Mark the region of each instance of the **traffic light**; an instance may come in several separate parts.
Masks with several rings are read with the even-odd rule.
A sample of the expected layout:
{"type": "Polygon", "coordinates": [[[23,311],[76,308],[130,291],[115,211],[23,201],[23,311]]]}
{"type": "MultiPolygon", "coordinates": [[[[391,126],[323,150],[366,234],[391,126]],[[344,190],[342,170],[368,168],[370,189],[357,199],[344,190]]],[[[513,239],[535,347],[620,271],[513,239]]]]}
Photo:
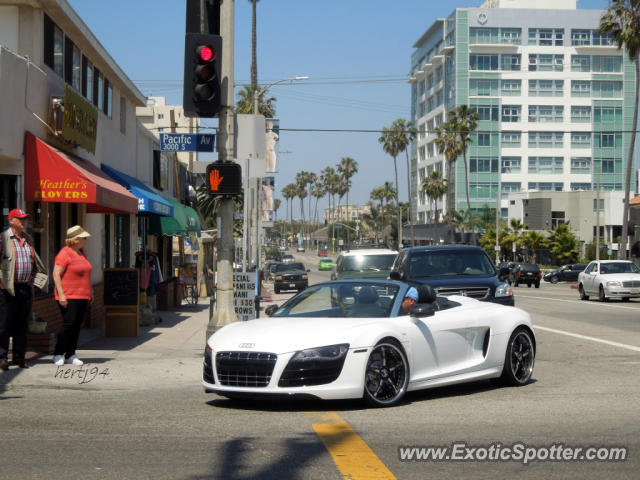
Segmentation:
{"type": "Polygon", "coordinates": [[[185,61],[183,95],[183,106],[186,117],[215,117],[219,112],[221,105],[221,73],[222,37],[218,35],[191,33],[186,33],[185,38],[185,61]]]}
{"type": "Polygon", "coordinates": [[[241,167],[239,164],[231,162],[215,162],[208,165],[206,171],[206,184],[209,195],[216,196],[235,196],[242,194],[242,180],[241,167]]]}

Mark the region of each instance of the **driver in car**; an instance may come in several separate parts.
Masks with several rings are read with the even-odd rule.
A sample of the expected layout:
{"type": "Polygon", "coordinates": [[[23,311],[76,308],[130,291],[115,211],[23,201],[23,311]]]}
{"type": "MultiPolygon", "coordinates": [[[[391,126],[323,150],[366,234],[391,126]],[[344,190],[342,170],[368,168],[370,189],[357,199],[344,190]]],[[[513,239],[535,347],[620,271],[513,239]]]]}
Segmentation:
{"type": "Polygon", "coordinates": [[[409,314],[411,307],[417,303],[418,299],[418,290],[414,287],[410,287],[405,296],[402,302],[401,306],[405,314],[409,314]]]}

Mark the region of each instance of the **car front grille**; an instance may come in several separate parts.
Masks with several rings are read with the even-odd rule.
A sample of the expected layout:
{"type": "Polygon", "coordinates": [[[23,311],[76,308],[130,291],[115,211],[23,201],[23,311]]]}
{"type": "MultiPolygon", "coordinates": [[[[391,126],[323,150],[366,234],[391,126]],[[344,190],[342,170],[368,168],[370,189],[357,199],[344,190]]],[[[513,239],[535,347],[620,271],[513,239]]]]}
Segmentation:
{"type": "Polygon", "coordinates": [[[230,351],[216,353],[216,372],[221,385],[240,387],[265,387],[269,384],[277,358],[277,354],[260,352],[246,352],[230,351]]]}
{"type": "Polygon", "coordinates": [[[300,275],[282,275],[283,281],[289,282],[290,281],[297,281],[301,280],[300,275]]]}
{"type": "Polygon", "coordinates": [[[622,283],[623,287],[632,288],[636,288],[640,287],[640,281],[636,280],[631,280],[633,281],[623,281],[622,283]]]}
{"type": "Polygon", "coordinates": [[[459,295],[466,296],[477,299],[481,300],[488,299],[491,290],[487,287],[476,287],[462,286],[458,287],[455,286],[451,287],[441,287],[436,290],[439,295],[459,295]]]}

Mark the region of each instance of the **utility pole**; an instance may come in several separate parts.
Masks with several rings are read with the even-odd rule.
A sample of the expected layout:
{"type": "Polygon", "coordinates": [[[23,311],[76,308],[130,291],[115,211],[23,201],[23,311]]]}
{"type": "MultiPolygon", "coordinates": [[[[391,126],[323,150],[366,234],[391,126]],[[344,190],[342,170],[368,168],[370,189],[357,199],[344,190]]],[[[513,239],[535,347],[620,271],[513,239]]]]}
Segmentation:
{"type": "MultiPolygon", "coordinates": [[[[207,338],[217,330],[237,320],[234,309],[233,270],[234,248],[233,225],[234,200],[230,198],[223,198],[220,205],[219,216],[221,220],[218,236],[217,276],[215,308],[207,326],[207,338]]],[[[222,105],[219,116],[218,145],[219,161],[233,161],[235,156],[234,143],[234,115],[233,111],[234,93],[234,0],[220,0],[220,34],[223,39],[222,72],[221,85],[221,99],[222,105]]]]}
{"type": "Polygon", "coordinates": [[[601,169],[599,165],[597,173],[596,205],[596,242],[595,240],[596,246],[596,261],[600,261],[600,177],[601,169]]]}

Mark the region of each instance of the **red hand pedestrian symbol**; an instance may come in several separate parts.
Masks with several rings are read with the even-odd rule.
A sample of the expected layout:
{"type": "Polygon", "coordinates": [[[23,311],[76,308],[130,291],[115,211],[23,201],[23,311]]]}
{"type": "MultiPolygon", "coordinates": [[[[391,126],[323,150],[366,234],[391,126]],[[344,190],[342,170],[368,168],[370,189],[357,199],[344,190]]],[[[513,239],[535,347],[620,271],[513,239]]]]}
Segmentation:
{"type": "Polygon", "coordinates": [[[210,179],[209,177],[210,183],[210,187],[211,191],[218,191],[219,186],[222,181],[224,177],[219,175],[221,174],[220,173],[219,169],[213,169],[210,173],[210,179]]]}

